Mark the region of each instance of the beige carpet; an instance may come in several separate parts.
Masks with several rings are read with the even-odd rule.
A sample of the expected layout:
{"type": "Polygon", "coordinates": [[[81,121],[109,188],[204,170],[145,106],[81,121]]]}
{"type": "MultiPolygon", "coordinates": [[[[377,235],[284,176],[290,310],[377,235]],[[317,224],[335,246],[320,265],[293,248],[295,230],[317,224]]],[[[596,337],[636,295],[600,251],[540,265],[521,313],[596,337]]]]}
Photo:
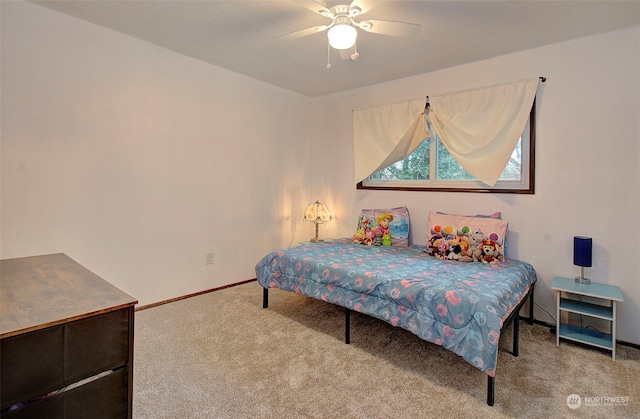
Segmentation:
{"type": "Polygon", "coordinates": [[[344,344],[344,313],[342,308],[309,298],[278,290],[270,290],[270,308],[262,309],[262,288],[255,282],[136,312],[135,328],[134,418],[504,418],[508,417],[557,418],[567,417],[620,418],[640,417],[640,350],[618,345],[618,359],[614,362],[607,353],[564,342],[558,347],[548,328],[521,323],[520,357],[511,356],[511,331],[503,333],[498,363],[494,407],[486,406],[486,375],[443,348],[423,341],[406,331],[357,313],[352,314],[351,345],[344,344]],[[572,393],[580,396],[581,405],[575,409],[568,408],[567,399],[572,393]]]}

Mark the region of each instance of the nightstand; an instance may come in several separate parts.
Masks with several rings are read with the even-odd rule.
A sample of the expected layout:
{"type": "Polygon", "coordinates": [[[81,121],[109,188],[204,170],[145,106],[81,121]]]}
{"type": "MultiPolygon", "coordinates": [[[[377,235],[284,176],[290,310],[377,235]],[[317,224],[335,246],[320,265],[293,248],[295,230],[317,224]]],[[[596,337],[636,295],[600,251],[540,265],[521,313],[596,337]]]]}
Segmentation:
{"type": "Polygon", "coordinates": [[[572,279],[555,276],[550,287],[557,292],[557,313],[556,344],[558,346],[561,338],[578,342],[612,351],[612,359],[615,360],[616,354],[616,302],[623,302],[623,295],[619,287],[610,285],[592,282],[588,285],[578,283],[572,279]],[[560,322],[562,311],[605,320],[610,322],[610,333],[603,333],[595,330],[560,322]],[[608,305],[600,305],[568,298],[569,295],[590,297],[607,302],[608,305]],[[565,297],[561,296],[564,291],[565,297]]]}

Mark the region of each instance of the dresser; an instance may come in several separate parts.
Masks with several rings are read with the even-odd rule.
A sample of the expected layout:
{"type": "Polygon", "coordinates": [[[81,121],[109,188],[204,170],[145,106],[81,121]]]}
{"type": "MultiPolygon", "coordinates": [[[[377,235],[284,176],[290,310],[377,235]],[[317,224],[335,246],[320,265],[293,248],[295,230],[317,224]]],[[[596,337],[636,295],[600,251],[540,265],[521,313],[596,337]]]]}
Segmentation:
{"type": "Polygon", "coordinates": [[[85,268],[64,254],[56,254],[0,260],[0,393],[2,418],[130,418],[132,414],[134,312],[136,300],[85,268]]]}

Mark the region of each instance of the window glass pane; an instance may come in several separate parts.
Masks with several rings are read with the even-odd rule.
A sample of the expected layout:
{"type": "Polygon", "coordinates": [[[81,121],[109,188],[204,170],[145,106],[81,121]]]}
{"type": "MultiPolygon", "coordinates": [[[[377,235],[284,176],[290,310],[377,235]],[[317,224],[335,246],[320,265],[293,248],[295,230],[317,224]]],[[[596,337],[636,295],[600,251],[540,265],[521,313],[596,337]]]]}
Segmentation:
{"type": "Polygon", "coordinates": [[[470,174],[463,168],[459,164],[451,155],[444,145],[442,143],[438,137],[436,141],[437,145],[437,165],[436,178],[439,180],[473,180],[476,178],[470,174]]]}
{"type": "Polygon", "coordinates": [[[376,180],[429,180],[430,176],[430,141],[427,140],[422,143],[412,154],[403,160],[399,161],[372,175],[369,179],[376,180]]]}
{"type": "Polygon", "coordinates": [[[505,180],[522,181],[522,136],[518,142],[513,152],[507,165],[500,178],[500,180],[505,180]]]}
{"type": "MultiPolygon", "coordinates": [[[[439,180],[477,180],[474,176],[470,174],[463,168],[458,163],[450,154],[438,137],[437,142],[437,169],[436,178],[439,180]]],[[[522,139],[520,138],[512,154],[508,163],[499,180],[506,180],[521,181],[521,167],[522,163],[521,146],[522,139]]]]}

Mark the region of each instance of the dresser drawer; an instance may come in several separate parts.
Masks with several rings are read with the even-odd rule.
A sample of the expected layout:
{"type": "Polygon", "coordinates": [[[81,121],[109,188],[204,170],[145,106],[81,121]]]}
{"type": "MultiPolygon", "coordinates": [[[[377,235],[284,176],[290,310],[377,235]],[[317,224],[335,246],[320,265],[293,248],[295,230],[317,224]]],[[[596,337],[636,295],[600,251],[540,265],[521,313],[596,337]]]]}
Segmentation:
{"type": "Polygon", "coordinates": [[[71,383],[94,375],[103,371],[116,368],[126,364],[129,354],[129,309],[122,309],[111,312],[68,323],[65,329],[65,350],[64,371],[65,383],[71,383]]]}
{"type": "Polygon", "coordinates": [[[0,340],[0,366],[1,374],[0,381],[1,405],[4,409],[18,402],[39,396],[62,387],[64,383],[63,343],[64,339],[64,325],[53,327],[7,338],[0,340]]]}
{"type": "Polygon", "coordinates": [[[128,417],[128,367],[117,370],[113,373],[72,390],[64,394],[64,415],[65,419],[70,419],[74,418],[81,419],[116,419],[128,417]]]}
{"type": "Polygon", "coordinates": [[[10,411],[3,415],[3,419],[63,418],[68,419],[109,419],[128,418],[127,368],[122,368],[112,373],[67,391],[59,393],[27,405],[21,408],[10,411]]]}
{"type": "Polygon", "coordinates": [[[31,403],[23,407],[8,412],[2,415],[2,419],[45,419],[64,418],[64,411],[63,398],[60,396],[54,396],[52,397],[43,399],[39,401],[31,403]]]}

